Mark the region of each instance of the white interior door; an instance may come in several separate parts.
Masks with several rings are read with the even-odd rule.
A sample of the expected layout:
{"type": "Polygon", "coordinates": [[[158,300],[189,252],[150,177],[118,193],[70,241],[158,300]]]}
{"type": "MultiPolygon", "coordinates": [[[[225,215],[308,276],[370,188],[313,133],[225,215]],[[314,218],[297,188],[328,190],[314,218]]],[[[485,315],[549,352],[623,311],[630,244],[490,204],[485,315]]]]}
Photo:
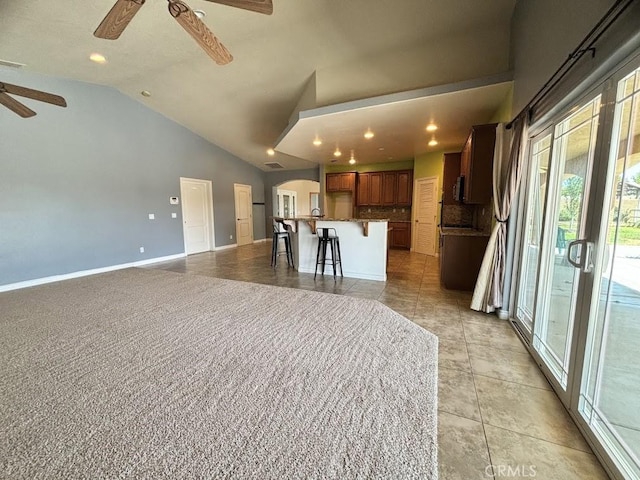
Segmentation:
{"type": "Polygon", "coordinates": [[[211,182],[206,180],[180,178],[180,184],[182,203],[183,227],[185,247],[185,253],[188,255],[212,250],[213,244],[213,222],[212,205],[211,182]]]}
{"type": "Polygon", "coordinates": [[[237,245],[240,246],[253,243],[253,231],[252,208],[252,191],[250,185],[234,184],[235,209],[236,217],[236,233],[237,245]]]}
{"type": "Polygon", "coordinates": [[[434,256],[435,254],[437,227],[437,199],[438,177],[428,177],[415,180],[414,197],[415,212],[414,245],[414,251],[418,253],[434,256]]]}

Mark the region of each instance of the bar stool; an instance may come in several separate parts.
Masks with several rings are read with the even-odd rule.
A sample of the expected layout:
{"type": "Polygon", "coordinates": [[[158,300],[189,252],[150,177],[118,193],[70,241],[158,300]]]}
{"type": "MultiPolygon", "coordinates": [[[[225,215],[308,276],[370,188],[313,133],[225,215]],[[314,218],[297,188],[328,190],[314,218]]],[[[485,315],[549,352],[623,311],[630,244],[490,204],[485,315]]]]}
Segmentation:
{"type": "Polygon", "coordinates": [[[294,267],[294,263],[293,254],[291,246],[290,233],[288,226],[282,223],[286,231],[282,231],[280,228],[281,223],[275,222],[274,220],[273,227],[272,252],[271,263],[272,268],[277,266],[277,258],[279,255],[286,254],[288,266],[294,267]],[[284,240],[285,251],[279,251],[279,242],[280,238],[284,240]]]}
{"type": "Polygon", "coordinates": [[[333,270],[334,281],[336,277],[336,266],[340,265],[340,274],[343,278],[343,271],[341,261],[340,243],[335,228],[317,228],[318,244],[314,277],[315,280],[317,273],[318,266],[321,265],[321,274],[324,275],[324,270],[326,265],[332,265],[333,270]],[[329,246],[331,250],[331,258],[327,260],[327,247],[329,246]]]}

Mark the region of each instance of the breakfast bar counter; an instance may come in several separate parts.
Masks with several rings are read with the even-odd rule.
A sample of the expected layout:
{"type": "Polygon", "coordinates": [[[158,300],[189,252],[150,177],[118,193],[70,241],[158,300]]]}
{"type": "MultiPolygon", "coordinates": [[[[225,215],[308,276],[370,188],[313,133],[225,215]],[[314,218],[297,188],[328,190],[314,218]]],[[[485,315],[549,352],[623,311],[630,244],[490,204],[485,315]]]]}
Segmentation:
{"type": "MultiPolygon", "coordinates": [[[[303,216],[297,217],[274,217],[275,221],[291,226],[291,237],[295,266],[298,271],[305,273],[315,273],[318,238],[316,233],[318,228],[334,228],[340,240],[342,267],[344,277],[383,281],[386,281],[387,245],[387,219],[345,218],[334,218],[303,216]]],[[[334,275],[331,267],[327,265],[325,269],[325,275],[334,275]]],[[[317,268],[320,275],[322,266],[317,268]]]]}

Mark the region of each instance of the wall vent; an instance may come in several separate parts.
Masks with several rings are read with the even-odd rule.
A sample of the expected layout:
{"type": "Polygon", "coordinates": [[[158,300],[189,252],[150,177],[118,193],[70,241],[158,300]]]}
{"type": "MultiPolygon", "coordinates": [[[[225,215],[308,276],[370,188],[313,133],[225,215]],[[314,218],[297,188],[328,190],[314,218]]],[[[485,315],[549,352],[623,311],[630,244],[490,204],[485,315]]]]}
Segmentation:
{"type": "Polygon", "coordinates": [[[27,65],[24,64],[10,61],[6,60],[0,59],[0,66],[4,66],[13,68],[18,69],[23,67],[27,65]]]}
{"type": "Polygon", "coordinates": [[[282,169],[284,168],[280,163],[276,162],[265,162],[265,164],[264,165],[269,167],[273,169],[282,169]]]}

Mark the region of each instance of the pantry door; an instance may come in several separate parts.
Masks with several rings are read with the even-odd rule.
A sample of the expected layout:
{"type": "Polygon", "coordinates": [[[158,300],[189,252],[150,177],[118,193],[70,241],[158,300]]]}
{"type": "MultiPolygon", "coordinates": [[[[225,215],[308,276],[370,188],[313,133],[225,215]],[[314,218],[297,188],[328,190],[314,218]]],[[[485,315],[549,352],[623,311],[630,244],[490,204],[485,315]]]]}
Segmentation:
{"type": "Polygon", "coordinates": [[[414,193],[415,216],[414,223],[415,227],[413,232],[414,242],[414,251],[418,253],[434,256],[436,252],[437,224],[437,220],[438,177],[428,177],[415,180],[414,193]]]}

